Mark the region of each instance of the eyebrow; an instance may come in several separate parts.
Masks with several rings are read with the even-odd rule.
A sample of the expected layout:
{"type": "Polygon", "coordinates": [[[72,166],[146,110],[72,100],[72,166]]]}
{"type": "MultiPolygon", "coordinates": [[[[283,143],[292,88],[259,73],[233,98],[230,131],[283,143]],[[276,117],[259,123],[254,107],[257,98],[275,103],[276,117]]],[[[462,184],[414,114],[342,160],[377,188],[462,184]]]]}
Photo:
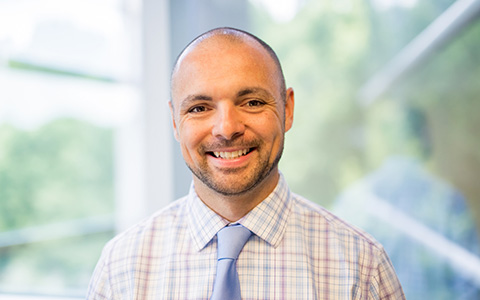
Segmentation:
{"type": "Polygon", "coordinates": [[[183,99],[183,100],[180,105],[180,108],[184,108],[190,104],[191,103],[197,101],[212,101],[213,99],[212,97],[200,94],[196,95],[190,95],[183,99]]]}
{"type": "Polygon", "coordinates": [[[183,101],[185,102],[189,102],[199,100],[205,100],[209,101],[213,100],[212,97],[205,95],[200,94],[196,95],[190,95],[186,97],[183,101]]]}
{"type": "Polygon", "coordinates": [[[245,96],[251,94],[261,94],[270,97],[272,97],[272,95],[266,90],[262,88],[257,87],[253,87],[251,88],[246,88],[241,90],[237,93],[237,97],[240,97],[245,96]]]}

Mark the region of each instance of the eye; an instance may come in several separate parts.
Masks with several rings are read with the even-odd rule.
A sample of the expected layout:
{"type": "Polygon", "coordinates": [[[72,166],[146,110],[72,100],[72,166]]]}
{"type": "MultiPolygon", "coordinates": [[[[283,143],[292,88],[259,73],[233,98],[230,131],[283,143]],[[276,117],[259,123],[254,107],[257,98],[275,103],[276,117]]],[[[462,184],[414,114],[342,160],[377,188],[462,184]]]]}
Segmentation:
{"type": "Polygon", "coordinates": [[[264,102],[260,100],[256,99],[252,99],[254,100],[249,100],[246,104],[247,107],[259,107],[264,105],[264,102]]]}
{"type": "Polygon", "coordinates": [[[198,113],[203,112],[207,110],[205,106],[202,106],[198,105],[200,106],[195,106],[189,109],[188,112],[191,113],[198,113]]]}

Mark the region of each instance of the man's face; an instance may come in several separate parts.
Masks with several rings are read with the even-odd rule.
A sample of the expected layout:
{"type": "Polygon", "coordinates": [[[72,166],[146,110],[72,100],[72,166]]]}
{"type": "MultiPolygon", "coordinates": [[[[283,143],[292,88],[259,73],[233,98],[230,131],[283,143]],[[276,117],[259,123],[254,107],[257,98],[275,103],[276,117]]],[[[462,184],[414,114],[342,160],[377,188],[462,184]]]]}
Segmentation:
{"type": "Polygon", "coordinates": [[[252,42],[248,44],[228,41],[213,38],[196,46],[183,57],[173,78],[172,92],[173,102],[172,114],[176,138],[180,143],[183,156],[188,166],[195,176],[195,184],[203,184],[215,192],[225,195],[238,195],[251,190],[267,179],[278,178],[277,165],[283,150],[284,134],[291,126],[293,118],[293,91],[288,89],[286,103],[281,97],[280,84],[276,67],[272,59],[264,49],[252,42]]]}

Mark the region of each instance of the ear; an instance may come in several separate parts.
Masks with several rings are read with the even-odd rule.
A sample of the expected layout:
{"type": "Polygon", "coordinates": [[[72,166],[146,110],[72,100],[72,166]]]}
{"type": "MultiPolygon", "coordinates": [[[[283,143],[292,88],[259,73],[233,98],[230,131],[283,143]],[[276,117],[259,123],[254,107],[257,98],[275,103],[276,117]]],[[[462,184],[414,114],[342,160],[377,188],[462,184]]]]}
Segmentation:
{"type": "Polygon", "coordinates": [[[169,105],[172,121],[173,128],[175,140],[179,141],[178,129],[177,128],[175,118],[174,109],[173,104],[171,99],[168,103],[169,105]]]}
{"type": "Polygon", "coordinates": [[[288,88],[286,92],[285,107],[285,132],[286,132],[291,128],[293,124],[294,110],[294,93],[293,88],[288,88]]]}

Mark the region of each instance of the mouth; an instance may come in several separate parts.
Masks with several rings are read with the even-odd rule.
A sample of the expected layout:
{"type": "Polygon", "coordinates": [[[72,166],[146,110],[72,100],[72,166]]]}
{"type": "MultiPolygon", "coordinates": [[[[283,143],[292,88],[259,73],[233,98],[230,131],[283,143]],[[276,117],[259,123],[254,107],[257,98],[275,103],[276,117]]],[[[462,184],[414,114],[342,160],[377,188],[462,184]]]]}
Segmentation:
{"type": "Polygon", "coordinates": [[[219,158],[229,160],[235,159],[246,155],[250,153],[255,148],[245,148],[247,149],[243,149],[234,151],[218,151],[208,152],[206,153],[216,158],[219,158]]]}

